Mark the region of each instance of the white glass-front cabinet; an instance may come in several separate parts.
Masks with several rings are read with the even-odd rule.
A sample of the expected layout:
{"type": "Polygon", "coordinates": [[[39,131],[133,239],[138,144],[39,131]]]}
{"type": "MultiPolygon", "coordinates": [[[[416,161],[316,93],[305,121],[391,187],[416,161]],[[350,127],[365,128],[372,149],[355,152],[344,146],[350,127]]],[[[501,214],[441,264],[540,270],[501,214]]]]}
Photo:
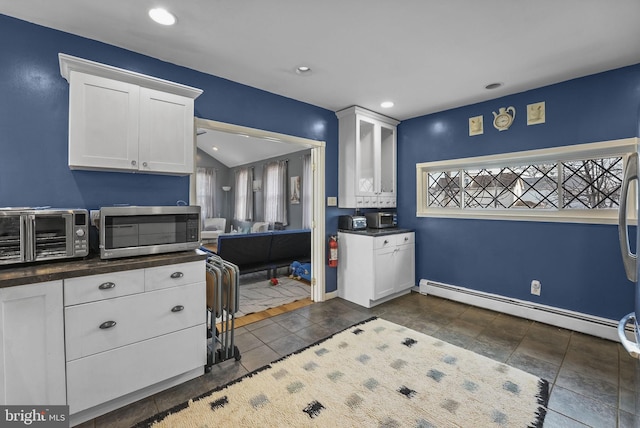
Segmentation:
{"type": "Polygon", "coordinates": [[[355,106],[335,113],[339,119],[339,190],[338,205],[342,208],[391,208],[396,206],[396,127],[399,122],[395,120],[355,106]]]}
{"type": "Polygon", "coordinates": [[[201,90],[101,64],[60,54],[61,73],[70,83],[69,120],[69,165],[71,169],[108,170],[185,175],[194,172],[194,99],[201,94],[201,90]]]}

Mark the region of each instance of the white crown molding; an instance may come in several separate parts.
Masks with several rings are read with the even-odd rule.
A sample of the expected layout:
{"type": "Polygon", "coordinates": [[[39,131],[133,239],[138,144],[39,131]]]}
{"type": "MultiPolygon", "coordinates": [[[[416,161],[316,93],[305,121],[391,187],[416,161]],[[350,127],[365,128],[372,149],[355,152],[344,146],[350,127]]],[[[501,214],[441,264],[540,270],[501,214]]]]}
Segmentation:
{"type": "Polygon", "coordinates": [[[183,96],[194,99],[203,93],[203,90],[127,70],[60,53],[59,52],[60,73],[69,83],[72,71],[93,75],[125,82],[152,89],[183,96]]]}

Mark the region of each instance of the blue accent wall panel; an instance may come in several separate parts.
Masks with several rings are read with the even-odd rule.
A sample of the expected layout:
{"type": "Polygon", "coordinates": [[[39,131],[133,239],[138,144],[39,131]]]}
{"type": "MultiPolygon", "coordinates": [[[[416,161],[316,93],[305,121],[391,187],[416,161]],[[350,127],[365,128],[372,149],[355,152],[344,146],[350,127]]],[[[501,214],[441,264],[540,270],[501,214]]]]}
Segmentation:
{"type": "Polygon", "coordinates": [[[603,225],[416,217],[416,163],[587,143],[638,136],[640,96],[640,64],[569,81],[476,104],[406,120],[398,126],[398,178],[399,200],[398,212],[400,225],[416,229],[416,276],[449,284],[618,320],[633,309],[634,285],[626,280],[619,249],[617,226],[603,225]],[[516,108],[515,121],[508,131],[499,131],[492,126],[493,112],[508,105],[516,108]],[[546,124],[526,125],[526,105],[542,101],[546,102],[546,124]],[[468,118],[479,115],[484,116],[484,135],[468,136],[468,118]],[[540,297],[529,294],[532,279],[541,280],[542,292],[540,297]]]}

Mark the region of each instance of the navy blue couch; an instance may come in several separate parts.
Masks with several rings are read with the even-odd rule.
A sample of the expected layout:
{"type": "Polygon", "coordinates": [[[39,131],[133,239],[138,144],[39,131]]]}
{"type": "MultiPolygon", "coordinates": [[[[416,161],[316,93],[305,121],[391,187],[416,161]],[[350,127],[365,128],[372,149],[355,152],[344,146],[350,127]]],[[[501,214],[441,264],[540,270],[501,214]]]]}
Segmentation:
{"type": "Polygon", "coordinates": [[[268,277],[275,276],[275,270],[279,267],[289,266],[293,261],[309,262],[311,258],[311,232],[308,228],[298,230],[283,230],[244,234],[223,234],[218,237],[217,248],[217,254],[224,259],[238,266],[241,274],[266,270],[268,277]]]}

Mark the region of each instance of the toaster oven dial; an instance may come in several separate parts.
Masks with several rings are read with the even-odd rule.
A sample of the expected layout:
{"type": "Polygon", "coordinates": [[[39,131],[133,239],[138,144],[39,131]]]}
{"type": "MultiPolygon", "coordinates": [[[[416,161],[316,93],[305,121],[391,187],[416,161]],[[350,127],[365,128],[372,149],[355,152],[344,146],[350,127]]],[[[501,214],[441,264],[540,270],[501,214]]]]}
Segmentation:
{"type": "Polygon", "coordinates": [[[85,233],[84,229],[77,229],[76,231],[76,235],[79,237],[83,237],[85,234],[85,233]]]}

